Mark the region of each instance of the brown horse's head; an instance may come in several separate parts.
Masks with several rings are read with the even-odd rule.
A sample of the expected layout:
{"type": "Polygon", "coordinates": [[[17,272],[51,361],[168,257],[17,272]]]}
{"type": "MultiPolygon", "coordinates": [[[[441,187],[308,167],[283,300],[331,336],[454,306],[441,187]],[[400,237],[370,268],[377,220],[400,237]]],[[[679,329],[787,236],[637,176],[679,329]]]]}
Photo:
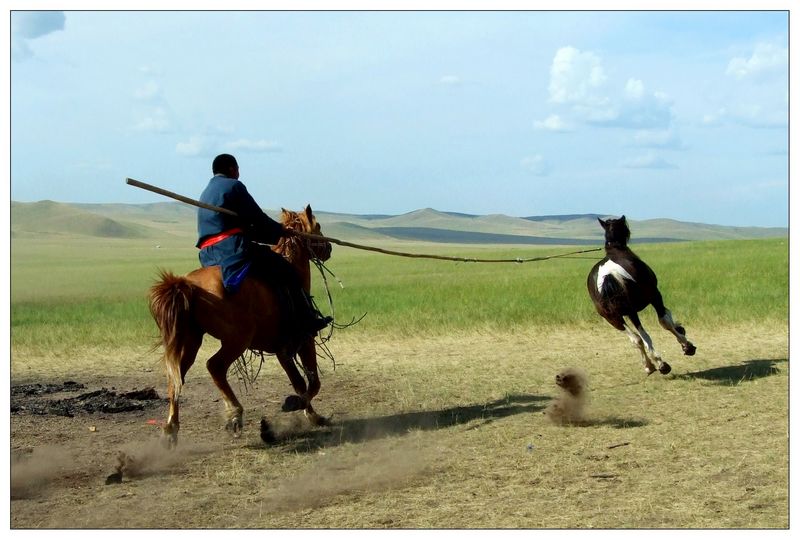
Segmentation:
{"type": "MultiPolygon", "coordinates": [[[[282,209],[281,220],[282,224],[287,228],[299,232],[322,236],[321,228],[314,215],[309,204],[302,212],[298,212],[282,209]]],[[[326,261],[330,258],[332,251],[332,246],[330,242],[323,240],[310,239],[303,237],[294,237],[298,241],[298,245],[307,251],[310,259],[318,259],[322,261],[326,261]]]]}

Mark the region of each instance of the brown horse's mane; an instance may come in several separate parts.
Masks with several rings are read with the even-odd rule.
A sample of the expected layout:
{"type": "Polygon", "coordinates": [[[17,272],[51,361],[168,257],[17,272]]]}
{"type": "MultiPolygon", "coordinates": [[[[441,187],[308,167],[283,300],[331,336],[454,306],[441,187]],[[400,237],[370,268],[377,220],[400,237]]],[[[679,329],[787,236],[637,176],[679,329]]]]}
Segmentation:
{"type": "MultiPolygon", "coordinates": [[[[282,237],[274,247],[274,251],[287,258],[290,262],[294,262],[302,251],[303,247],[300,243],[301,239],[295,236],[290,237],[282,237]]],[[[285,227],[291,230],[305,232],[311,227],[304,213],[283,209],[279,220],[285,227]]]]}
{"type": "Polygon", "coordinates": [[[307,219],[305,215],[295,211],[284,209],[282,209],[281,217],[281,223],[286,226],[295,230],[297,230],[298,226],[302,228],[307,224],[307,219]]]}

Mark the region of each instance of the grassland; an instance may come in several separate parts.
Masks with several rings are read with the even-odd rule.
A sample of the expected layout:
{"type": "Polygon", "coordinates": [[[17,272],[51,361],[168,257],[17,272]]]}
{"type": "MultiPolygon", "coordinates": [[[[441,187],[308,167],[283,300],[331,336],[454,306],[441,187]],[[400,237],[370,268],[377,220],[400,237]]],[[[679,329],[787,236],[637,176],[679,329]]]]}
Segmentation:
{"type": "MultiPolygon", "coordinates": [[[[343,322],[368,314],[351,332],[411,336],[482,330],[509,330],[528,327],[597,324],[597,317],[586,294],[585,277],[600,254],[522,264],[451,263],[433,260],[390,258],[384,255],[337,247],[328,266],[344,284],[344,289],[328,277],[337,318],[343,322]]],[[[152,339],[154,330],[146,305],[146,293],[160,267],[183,273],[196,267],[196,249],[178,243],[156,246],[151,242],[123,239],[83,239],[76,237],[69,239],[16,239],[12,241],[11,278],[12,346],[27,349],[78,348],[88,345],[138,344],[152,339]]],[[[784,239],[640,245],[635,250],[656,269],[667,304],[688,326],[787,321],[788,314],[788,243],[784,239]]],[[[533,257],[572,251],[565,247],[479,248],[472,246],[411,246],[405,249],[469,257],[492,258],[533,257]]],[[[328,301],[319,274],[315,274],[314,294],[324,311],[328,301]]]]}
{"type": "MultiPolygon", "coordinates": [[[[182,411],[181,445],[171,454],[159,449],[150,419],[154,412],[64,417],[13,415],[11,428],[12,466],[11,524],[15,528],[676,528],[787,528],[789,523],[788,378],[788,240],[770,239],[632,245],[657,272],[666,301],[698,347],[698,356],[684,359],[672,337],[659,329],[650,309],[642,320],[674,369],[671,375],[645,377],[629,341],[596,316],[585,291],[585,277],[597,257],[502,265],[402,259],[336,247],[328,267],[345,283],[343,290],[329,277],[337,317],[341,322],[367,313],[362,323],[335,333],[330,345],[337,358],[336,370],[323,361],[323,388],[314,405],[323,414],[334,416],[331,428],[309,428],[299,416],[279,413],[280,401],[288,390],[285,374],[268,361],[253,393],[238,391],[245,407],[246,430],[242,439],[230,440],[221,430],[219,394],[199,364],[188,375],[182,411]],[[541,413],[558,394],[552,376],[569,365],[588,372],[592,398],[583,424],[551,425],[541,413]],[[143,464],[120,485],[102,485],[122,450],[143,464]],[[268,448],[259,440],[257,424],[262,414],[274,422],[282,442],[268,448]]],[[[73,235],[20,236],[11,240],[11,383],[74,380],[126,389],[151,385],[164,390],[157,352],[149,350],[156,332],[146,307],[146,291],[160,266],[182,273],[196,266],[196,250],[182,237],[161,239],[95,238],[73,235]]],[[[523,257],[561,253],[575,248],[449,246],[422,244],[401,246],[404,250],[481,257],[523,257]]],[[[325,308],[325,294],[316,275],[315,294],[325,308]]],[[[201,358],[215,351],[215,340],[206,340],[201,358]]]]}

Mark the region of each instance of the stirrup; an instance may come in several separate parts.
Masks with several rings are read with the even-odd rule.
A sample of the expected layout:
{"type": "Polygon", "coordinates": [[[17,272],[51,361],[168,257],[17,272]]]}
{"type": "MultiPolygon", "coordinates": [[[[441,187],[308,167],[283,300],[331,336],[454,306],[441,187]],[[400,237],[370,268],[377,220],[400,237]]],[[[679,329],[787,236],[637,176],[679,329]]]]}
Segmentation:
{"type": "Polygon", "coordinates": [[[316,317],[308,322],[308,328],[311,332],[316,333],[320,331],[326,327],[333,322],[333,318],[328,316],[323,317],[316,317]]]}

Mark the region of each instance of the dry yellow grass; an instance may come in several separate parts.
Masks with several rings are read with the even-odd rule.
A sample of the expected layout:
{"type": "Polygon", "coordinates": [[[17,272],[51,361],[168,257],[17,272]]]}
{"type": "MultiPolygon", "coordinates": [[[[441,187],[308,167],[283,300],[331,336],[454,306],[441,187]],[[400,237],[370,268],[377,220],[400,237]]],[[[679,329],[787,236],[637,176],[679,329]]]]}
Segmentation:
{"type": "MultiPolygon", "coordinates": [[[[334,416],[331,428],[309,428],[298,414],[280,414],[279,403],[290,390],[285,375],[271,361],[265,365],[255,390],[240,395],[246,410],[244,437],[231,441],[221,429],[221,404],[203,365],[214,344],[208,343],[186,379],[179,450],[167,455],[157,446],[156,433],[141,414],[65,417],[12,416],[12,527],[183,528],[788,528],[788,328],[748,325],[688,329],[699,354],[684,358],[672,337],[656,328],[650,332],[674,373],[647,377],[626,337],[599,323],[595,326],[496,333],[480,330],[459,335],[390,339],[341,331],[332,343],[338,367],[323,362],[323,389],[315,404],[320,413],[334,416]],[[565,367],[575,367],[589,374],[591,397],[583,425],[553,425],[542,413],[558,392],[553,377],[565,367]],[[119,485],[103,485],[121,449],[144,464],[119,485]],[[258,419],[264,414],[274,421],[282,443],[266,448],[258,437],[258,419]]],[[[15,351],[11,369],[14,382],[72,379],[125,388],[164,385],[156,353],[149,353],[143,350],[89,351],[77,357],[52,359],[15,351]]]]}

